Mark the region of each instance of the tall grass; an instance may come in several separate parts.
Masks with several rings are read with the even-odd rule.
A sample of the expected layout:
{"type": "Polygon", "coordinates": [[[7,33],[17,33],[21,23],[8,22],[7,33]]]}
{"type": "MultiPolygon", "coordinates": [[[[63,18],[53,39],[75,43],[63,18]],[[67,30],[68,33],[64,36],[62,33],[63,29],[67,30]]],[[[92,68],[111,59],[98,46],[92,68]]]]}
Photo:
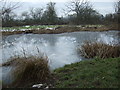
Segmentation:
{"type": "Polygon", "coordinates": [[[16,87],[20,86],[22,87],[27,85],[39,83],[43,83],[47,81],[50,77],[50,72],[48,64],[48,60],[47,58],[39,57],[32,56],[30,57],[26,57],[18,58],[20,57],[14,58],[13,58],[7,62],[2,65],[5,66],[10,66],[10,65],[14,67],[14,71],[13,69],[12,74],[14,76],[14,80],[12,84],[11,83],[10,87],[16,87]]]}
{"type": "Polygon", "coordinates": [[[120,45],[110,45],[102,43],[97,42],[91,43],[93,42],[85,42],[79,49],[78,47],[78,52],[83,56],[86,58],[91,58],[98,57],[104,59],[104,58],[108,58],[113,57],[111,58],[120,57],[120,45]]]}

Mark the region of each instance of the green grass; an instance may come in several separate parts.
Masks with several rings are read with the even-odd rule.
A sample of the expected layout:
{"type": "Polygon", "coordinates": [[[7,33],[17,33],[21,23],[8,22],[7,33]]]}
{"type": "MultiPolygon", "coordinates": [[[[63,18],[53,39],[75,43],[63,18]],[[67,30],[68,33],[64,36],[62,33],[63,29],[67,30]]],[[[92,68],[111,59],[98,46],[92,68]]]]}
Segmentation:
{"type": "Polygon", "coordinates": [[[66,26],[64,25],[25,25],[27,26],[23,26],[13,27],[4,27],[1,29],[8,30],[15,30],[28,29],[32,29],[30,30],[35,29],[39,29],[37,28],[41,29],[50,28],[54,28],[60,26],[66,26]],[[25,27],[28,26],[30,27],[25,27]]]}
{"type": "MultiPolygon", "coordinates": [[[[53,28],[61,26],[70,26],[68,25],[25,25],[27,26],[23,26],[11,27],[4,27],[1,29],[8,30],[17,30],[15,31],[22,29],[39,29],[37,28],[42,29],[49,28],[53,28]],[[30,27],[25,27],[28,26],[30,27]]],[[[103,27],[105,25],[85,25],[85,27],[103,27]]],[[[81,27],[83,25],[78,25],[76,26],[81,27]]]]}
{"type": "Polygon", "coordinates": [[[13,27],[4,27],[2,28],[3,32],[2,30],[2,35],[10,35],[17,34],[21,34],[25,33],[25,34],[29,33],[38,34],[56,34],[68,32],[72,32],[83,31],[106,31],[110,29],[103,25],[32,25],[34,26],[27,25],[29,26],[25,25],[27,26],[13,27]],[[54,28],[52,30],[47,28],[54,28]]]}
{"type": "Polygon", "coordinates": [[[120,68],[118,63],[120,62],[120,58],[111,58],[107,59],[101,59],[87,60],[76,63],[69,65],[67,65],[61,68],[55,70],[54,72],[56,76],[56,80],[55,85],[56,88],[118,88],[119,84],[119,70],[118,72],[119,68],[120,68]]]}

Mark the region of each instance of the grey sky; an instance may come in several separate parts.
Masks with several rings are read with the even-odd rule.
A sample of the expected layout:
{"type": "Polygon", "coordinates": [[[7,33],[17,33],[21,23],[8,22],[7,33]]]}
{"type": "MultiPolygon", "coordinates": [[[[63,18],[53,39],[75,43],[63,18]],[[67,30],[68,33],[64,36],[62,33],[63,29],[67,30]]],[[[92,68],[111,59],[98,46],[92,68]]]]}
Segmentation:
{"type": "MultiPolygon", "coordinates": [[[[67,2],[71,0],[10,0],[8,1],[17,2],[34,2],[32,3],[37,2],[51,2],[49,1],[56,2],[67,2]]],[[[87,1],[94,2],[114,2],[118,0],[89,0],[87,1]]]]}
{"type": "MultiPolygon", "coordinates": [[[[113,13],[114,11],[114,2],[91,2],[93,6],[93,8],[99,12],[100,13],[104,15],[109,13],[113,13]]],[[[24,11],[29,11],[29,9],[33,7],[36,8],[42,7],[45,8],[47,3],[49,2],[21,2],[23,3],[21,9],[20,7],[17,11],[17,13],[21,14],[20,13],[24,11]]],[[[64,11],[62,10],[66,8],[65,7],[66,2],[56,2],[56,8],[58,16],[64,16],[64,11]]]]}
{"type": "MultiPolygon", "coordinates": [[[[40,7],[45,8],[47,3],[51,1],[57,2],[56,3],[56,8],[58,16],[64,16],[65,15],[63,9],[67,8],[65,6],[66,3],[70,1],[71,0],[8,0],[10,3],[10,1],[13,2],[21,2],[22,4],[22,6],[15,11],[17,12],[15,13],[20,14],[24,11],[29,11],[31,7],[32,9],[32,7],[35,8],[42,8],[40,7]]],[[[114,5],[115,1],[118,1],[116,0],[89,0],[93,6],[94,9],[96,10],[100,13],[104,15],[110,13],[114,13],[114,5]]]]}

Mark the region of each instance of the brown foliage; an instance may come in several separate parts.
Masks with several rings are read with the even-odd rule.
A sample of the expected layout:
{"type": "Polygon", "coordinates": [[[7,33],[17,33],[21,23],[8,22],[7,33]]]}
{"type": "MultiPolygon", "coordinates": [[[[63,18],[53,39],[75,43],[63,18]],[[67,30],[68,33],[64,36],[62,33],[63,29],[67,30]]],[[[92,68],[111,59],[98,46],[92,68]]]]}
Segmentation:
{"type": "Polygon", "coordinates": [[[20,86],[22,87],[29,84],[39,83],[43,83],[47,81],[50,77],[50,72],[48,64],[48,62],[47,58],[43,58],[43,57],[40,58],[32,56],[33,57],[26,57],[28,58],[22,57],[24,58],[17,57],[19,58],[14,58],[3,64],[3,66],[7,66],[11,65],[15,68],[14,69],[12,73],[14,77],[14,82],[9,86],[12,87],[16,87],[20,86]]]}
{"type": "Polygon", "coordinates": [[[120,57],[120,45],[109,45],[97,42],[92,43],[90,42],[85,42],[84,45],[80,46],[82,47],[78,49],[78,50],[82,56],[84,56],[86,58],[92,58],[96,57],[103,58],[108,58],[113,57],[111,58],[120,57]]]}

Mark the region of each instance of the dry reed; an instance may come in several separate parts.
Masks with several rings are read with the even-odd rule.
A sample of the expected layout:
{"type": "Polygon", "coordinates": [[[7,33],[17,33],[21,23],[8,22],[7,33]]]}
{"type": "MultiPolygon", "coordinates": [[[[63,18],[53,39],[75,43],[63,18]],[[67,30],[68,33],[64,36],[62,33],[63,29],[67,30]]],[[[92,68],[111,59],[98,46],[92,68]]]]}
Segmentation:
{"type": "Polygon", "coordinates": [[[86,58],[92,58],[97,57],[105,59],[103,58],[108,58],[112,57],[110,58],[120,57],[120,45],[110,45],[102,43],[96,42],[93,43],[89,42],[85,42],[84,45],[82,45],[79,49],[78,47],[78,52],[83,56],[86,58]]]}
{"type": "Polygon", "coordinates": [[[14,71],[13,69],[12,74],[14,77],[14,82],[9,86],[12,87],[16,87],[21,86],[21,87],[31,84],[31,85],[34,84],[39,83],[43,83],[47,81],[50,77],[50,72],[48,64],[48,60],[47,58],[39,57],[32,56],[30,57],[25,57],[19,58],[21,57],[15,58],[13,58],[7,62],[2,65],[3,66],[10,66],[10,65],[14,67],[14,71]]]}

